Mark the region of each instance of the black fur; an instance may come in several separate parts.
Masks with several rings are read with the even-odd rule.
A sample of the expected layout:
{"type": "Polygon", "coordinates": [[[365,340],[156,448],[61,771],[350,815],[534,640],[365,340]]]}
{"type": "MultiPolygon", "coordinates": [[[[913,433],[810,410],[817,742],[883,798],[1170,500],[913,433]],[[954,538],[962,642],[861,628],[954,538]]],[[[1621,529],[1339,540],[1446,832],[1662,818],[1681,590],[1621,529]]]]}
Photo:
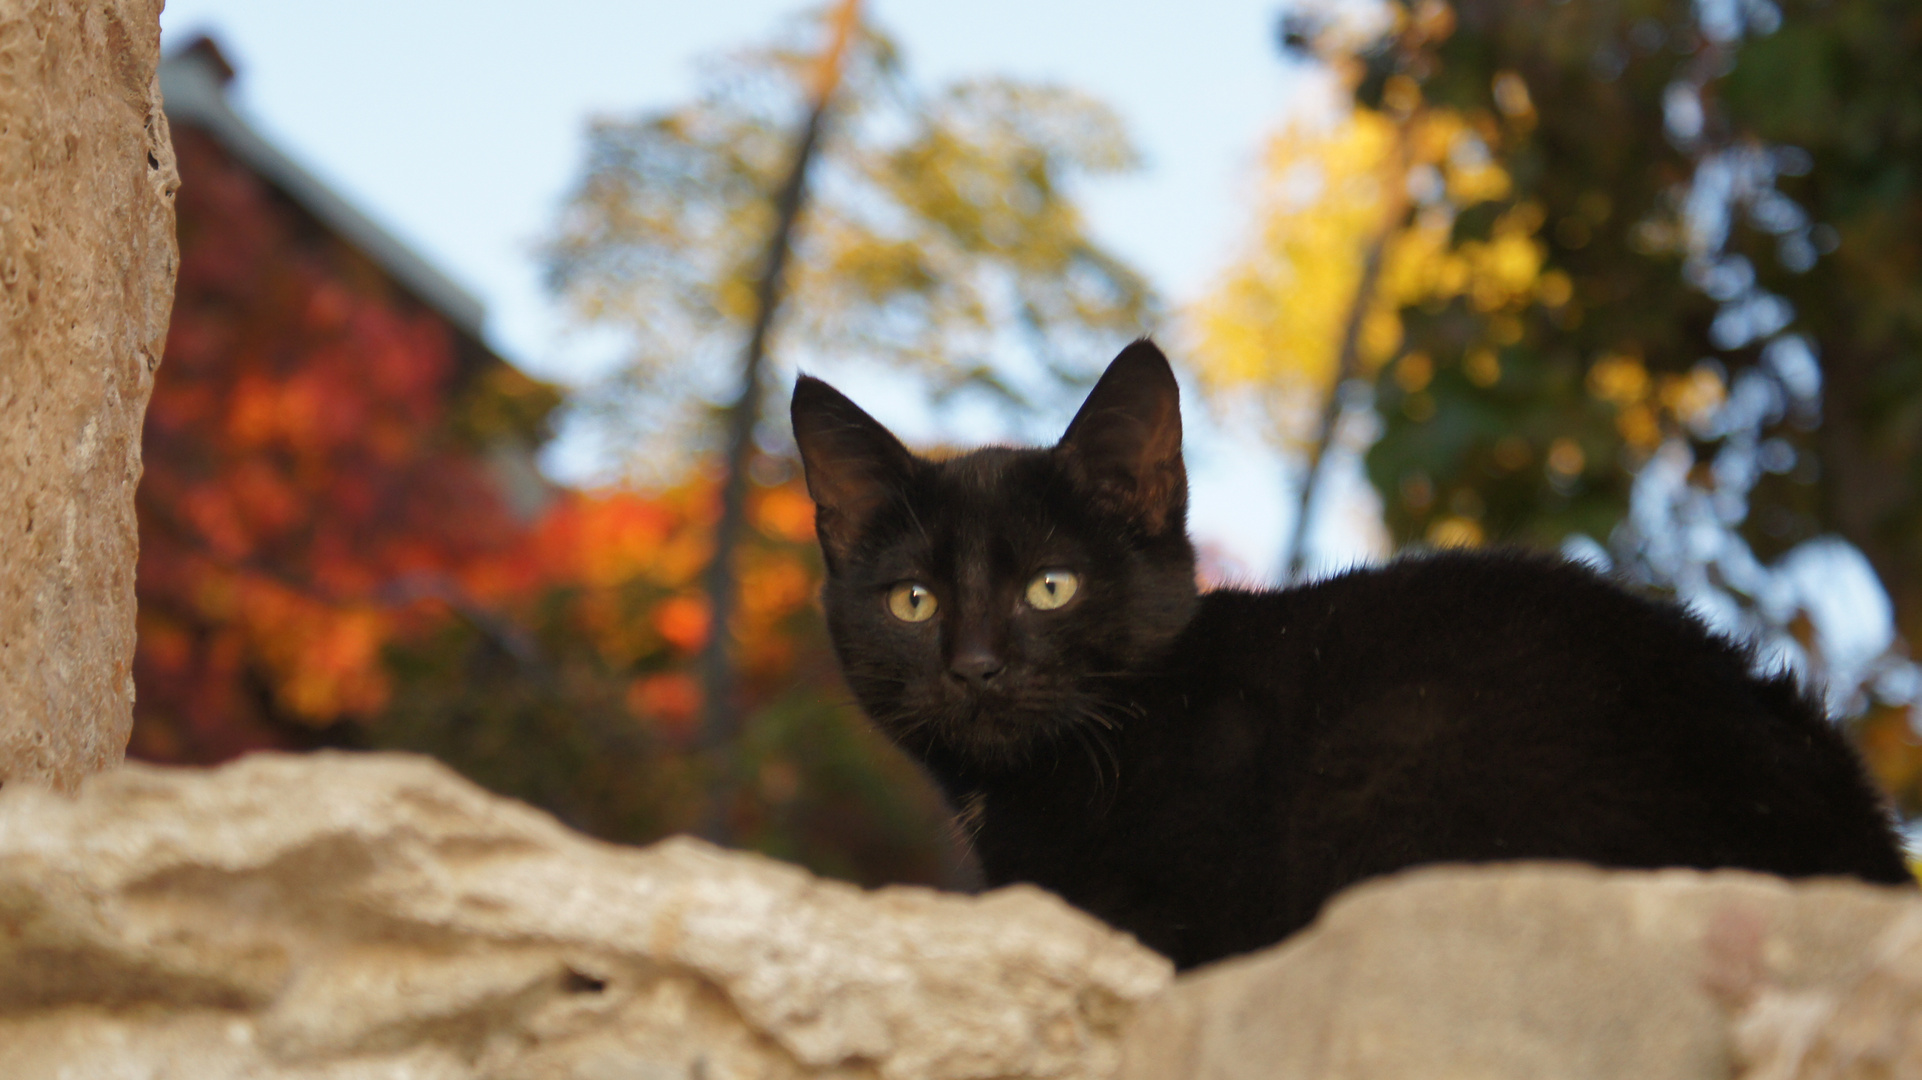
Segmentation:
{"type": "Polygon", "coordinates": [[[1037,882],[1187,966],[1269,945],[1306,924],[1333,893],[1355,881],[1422,863],[1564,858],[1615,867],[1742,867],[1790,876],[1847,875],[1877,882],[1910,883],[1884,809],[1849,746],[1789,679],[1755,677],[1747,654],[1674,607],[1637,598],[1572,564],[1513,552],[1418,556],[1288,591],[1197,591],[1186,523],[1177,389],[1161,353],[1144,340],[1118,356],[1058,446],[1043,450],[984,449],[940,463],[919,459],[832,387],[804,376],[792,407],[829,570],[824,605],[845,676],[870,718],[926,767],[958,809],[990,883],[1037,882]],[[1059,610],[1034,610],[1022,598],[1033,575],[1056,568],[1080,574],[1080,591],[1059,610]],[[932,619],[910,624],[889,613],[888,591],[905,581],[925,584],[939,604],[932,619]]]}

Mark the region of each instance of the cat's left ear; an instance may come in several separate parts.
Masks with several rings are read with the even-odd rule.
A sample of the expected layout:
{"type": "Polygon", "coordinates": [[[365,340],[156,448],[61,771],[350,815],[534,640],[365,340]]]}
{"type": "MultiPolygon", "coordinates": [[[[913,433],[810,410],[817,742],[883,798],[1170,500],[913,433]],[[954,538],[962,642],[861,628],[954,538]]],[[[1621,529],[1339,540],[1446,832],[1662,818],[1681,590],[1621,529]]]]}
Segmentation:
{"type": "Polygon", "coordinates": [[[1145,337],[1129,345],[1113,360],[1069,426],[1056,449],[1078,479],[1090,486],[1100,500],[1154,534],[1185,527],[1186,480],[1181,451],[1181,424],[1178,386],[1164,354],[1145,337]]]}
{"type": "Polygon", "coordinates": [[[791,419],[796,442],[802,457],[808,490],[817,507],[816,530],[829,564],[832,568],[861,534],[875,512],[896,496],[912,470],[913,456],[891,432],[826,382],[804,375],[797,381],[791,404],[791,419]]]}

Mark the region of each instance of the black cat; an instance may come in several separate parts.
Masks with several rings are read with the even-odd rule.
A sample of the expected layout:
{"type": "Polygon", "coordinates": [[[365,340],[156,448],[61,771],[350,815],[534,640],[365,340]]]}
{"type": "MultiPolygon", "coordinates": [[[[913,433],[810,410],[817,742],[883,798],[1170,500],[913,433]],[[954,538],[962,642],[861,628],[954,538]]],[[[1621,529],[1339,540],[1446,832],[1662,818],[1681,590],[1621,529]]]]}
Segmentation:
{"type": "Polygon", "coordinates": [[[1790,876],[1849,875],[1875,882],[1910,883],[1886,813],[1852,750],[1789,678],[1751,675],[1751,656],[1674,607],[1637,598],[1572,564],[1524,554],[1456,553],[1421,556],[1288,590],[1196,592],[1194,554],[1185,532],[1186,488],[1177,385],[1159,349],[1143,340],[1120,353],[1053,449],[983,449],[942,462],[921,459],[826,382],[802,377],[791,410],[828,569],[824,606],[845,677],[871,719],[927,768],[959,811],[989,883],[1035,882],[1188,966],[1269,945],[1308,923],[1331,894],[1361,879],[1422,863],[1568,858],[1613,867],[1742,867],[1790,876]]]}

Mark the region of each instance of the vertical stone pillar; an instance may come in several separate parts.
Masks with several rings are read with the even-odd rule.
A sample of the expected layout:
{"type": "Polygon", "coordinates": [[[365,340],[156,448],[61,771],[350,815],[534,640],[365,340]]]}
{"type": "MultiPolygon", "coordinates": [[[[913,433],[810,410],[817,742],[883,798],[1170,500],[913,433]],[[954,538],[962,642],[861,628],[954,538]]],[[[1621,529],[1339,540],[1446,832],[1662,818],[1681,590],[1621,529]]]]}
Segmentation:
{"type": "Polygon", "coordinates": [[[70,790],[86,775],[121,762],[131,726],[137,538],[133,493],[141,471],[141,429],[167,327],[177,265],[173,197],[178,180],[158,87],[160,0],[0,0],[0,784],[22,779],[70,790]]]}

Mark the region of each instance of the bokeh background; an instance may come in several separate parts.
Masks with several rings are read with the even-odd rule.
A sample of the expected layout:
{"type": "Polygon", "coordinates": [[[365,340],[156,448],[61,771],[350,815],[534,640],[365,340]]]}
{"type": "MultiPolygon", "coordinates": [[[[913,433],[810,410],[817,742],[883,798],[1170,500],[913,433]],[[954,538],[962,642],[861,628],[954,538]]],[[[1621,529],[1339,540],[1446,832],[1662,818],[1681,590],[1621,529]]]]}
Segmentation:
{"type": "Polygon", "coordinates": [[[334,4],[323,8],[176,0],[163,15],[163,83],[181,170],[179,298],[144,437],[134,756],[206,764],[260,749],[415,749],[597,836],[633,843],[688,829],[859,882],[971,883],[937,796],[848,704],[820,625],[812,518],[781,417],[794,370],[826,375],[919,446],[1051,440],[1110,355],[1149,331],[1173,354],[1189,393],[1190,458],[1206,583],[1294,581],[1423,546],[1532,545],[1598,564],[1756,644],[1759,667],[1795,670],[1853,735],[1904,816],[1922,815],[1922,676],[1906,644],[1922,633],[1922,79],[1922,12],[1903,0],[1444,0],[1141,5],[1068,2],[913,4],[334,4]],[[768,332],[762,393],[741,393],[782,191],[817,105],[821,118],[768,332]]]}

